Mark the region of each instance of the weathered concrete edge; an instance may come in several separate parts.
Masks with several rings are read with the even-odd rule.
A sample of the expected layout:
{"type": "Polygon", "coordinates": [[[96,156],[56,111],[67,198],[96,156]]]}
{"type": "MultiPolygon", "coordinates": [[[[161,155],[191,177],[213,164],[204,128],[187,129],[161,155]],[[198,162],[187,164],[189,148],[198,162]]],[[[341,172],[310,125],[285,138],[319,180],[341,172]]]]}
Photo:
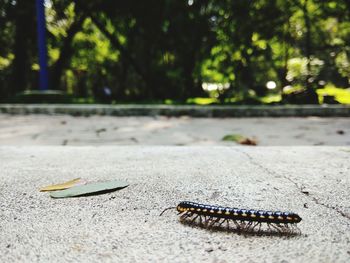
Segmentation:
{"type": "Polygon", "coordinates": [[[253,106],[249,105],[235,106],[215,106],[181,105],[102,105],[98,104],[92,105],[50,104],[0,104],[0,113],[11,114],[45,114],[49,115],[62,114],[77,116],[104,115],[109,116],[153,116],[157,115],[170,116],[181,116],[186,115],[196,117],[298,117],[310,116],[331,117],[350,117],[350,105],[295,105],[253,106]]]}

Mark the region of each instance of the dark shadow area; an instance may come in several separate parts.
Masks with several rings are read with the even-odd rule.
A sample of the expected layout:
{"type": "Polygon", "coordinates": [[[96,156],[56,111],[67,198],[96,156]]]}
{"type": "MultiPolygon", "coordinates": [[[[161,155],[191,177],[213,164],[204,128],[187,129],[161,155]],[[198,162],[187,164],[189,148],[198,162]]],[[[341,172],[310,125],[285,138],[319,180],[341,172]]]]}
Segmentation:
{"type": "Polygon", "coordinates": [[[226,224],[209,226],[207,224],[196,221],[188,220],[180,220],[180,223],[188,227],[193,227],[202,228],[214,232],[221,232],[241,235],[247,237],[259,237],[266,236],[277,237],[290,238],[307,237],[299,231],[296,230],[288,232],[284,231],[278,231],[275,229],[266,227],[265,223],[260,230],[256,229],[246,228],[239,229],[233,226],[231,221],[228,227],[226,224]]]}
{"type": "MultiPolygon", "coordinates": [[[[100,191],[91,193],[85,194],[74,196],[68,197],[71,198],[76,198],[85,197],[96,196],[105,194],[114,192],[125,188],[126,187],[121,187],[123,188],[117,188],[105,190],[100,191]]],[[[68,198],[66,197],[55,197],[55,199],[68,198]]]]}

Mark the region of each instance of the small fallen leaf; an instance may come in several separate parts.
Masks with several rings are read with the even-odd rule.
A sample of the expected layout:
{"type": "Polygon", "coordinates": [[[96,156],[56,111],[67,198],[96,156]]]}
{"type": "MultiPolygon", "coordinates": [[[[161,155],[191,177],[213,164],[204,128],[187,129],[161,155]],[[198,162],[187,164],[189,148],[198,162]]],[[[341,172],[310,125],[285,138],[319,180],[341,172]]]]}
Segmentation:
{"type": "Polygon", "coordinates": [[[249,138],[245,138],[239,141],[239,143],[243,145],[248,145],[255,146],[257,145],[257,141],[253,139],[249,138]]]}
{"type": "Polygon", "coordinates": [[[53,191],[62,190],[81,184],[85,184],[86,182],[82,180],[80,179],[82,178],[77,178],[70,181],[60,184],[52,185],[44,187],[40,189],[41,192],[46,191],[53,191]]]}
{"type": "Polygon", "coordinates": [[[233,141],[243,145],[250,145],[255,146],[257,145],[257,141],[255,139],[242,136],[243,135],[235,134],[229,134],[231,135],[227,135],[222,138],[223,141],[233,141]]]}
{"type": "Polygon", "coordinates": [[[114,181],[100,182],[87,184],[85,185],[75,186],[66,190],[58,191],[50,193],[51,198],[59,198],[74,197],[87,195],[100,194],[113,191],[127,187],[129,185],[127,182],[123,181],[119,181],[114,181]]]}
{"type": "Polygon", "coordinates": [[[231,141],[238,142],[243,139],[245,138],[241,135],[237,134],[228,134],[230,135],[226,135],[221,139],[224,141],[231,141]]]}

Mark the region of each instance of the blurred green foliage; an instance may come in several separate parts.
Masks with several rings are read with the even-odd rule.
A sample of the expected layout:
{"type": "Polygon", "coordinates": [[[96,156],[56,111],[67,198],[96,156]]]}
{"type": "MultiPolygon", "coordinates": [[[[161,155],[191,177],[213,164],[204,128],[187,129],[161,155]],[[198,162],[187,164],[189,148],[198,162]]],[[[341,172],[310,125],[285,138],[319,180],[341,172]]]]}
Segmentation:
{"type": "MultiPolygon", "coordinates": [[[[256,104],[265,103],[287,103],[289,94],[304,92],[310,103],[327,102],[324,97],[334,96],[334,103],[350,103],[350,2],[346,0],[329,1],[317,0],[224,0],[220,1],[208,0],[131,0],[127,1],[113,0],[46,0],[46,7],[50,77],[50,88],[72,95],[74,103],[97,103],[160,102],[168,104],[185,103],[193,104],[246,103],[256,104]]],[[[38,65],[36,35],[35,1],[21,0],[0,0],[0,100],[5,101],[19,92],[38,89],[38,65]]]]}

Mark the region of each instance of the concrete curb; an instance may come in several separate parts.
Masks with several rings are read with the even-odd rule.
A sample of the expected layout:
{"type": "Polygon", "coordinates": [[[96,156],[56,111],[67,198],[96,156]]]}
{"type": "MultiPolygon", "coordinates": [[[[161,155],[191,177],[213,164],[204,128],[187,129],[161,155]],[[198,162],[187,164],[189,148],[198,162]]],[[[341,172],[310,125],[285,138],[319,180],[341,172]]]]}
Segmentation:
{"type": "Polygon", "coordinates": [[[213,106],[183,105],[97,105],[99,104],[91,105],[51,104],[0,104],[0,113],[13,114],[46,114],[50,115],[59,114],[64,114],[76,116],[104,115],[111,116],[152,116],[156,115],[171,116],[179,116],[186,115],[196,117],[292,117],[297,116],[301,117],[308,116],[333,117],[350,117],[350,105],[297,105],[253,106],[249,105],[235,106],[213,106]]]}

